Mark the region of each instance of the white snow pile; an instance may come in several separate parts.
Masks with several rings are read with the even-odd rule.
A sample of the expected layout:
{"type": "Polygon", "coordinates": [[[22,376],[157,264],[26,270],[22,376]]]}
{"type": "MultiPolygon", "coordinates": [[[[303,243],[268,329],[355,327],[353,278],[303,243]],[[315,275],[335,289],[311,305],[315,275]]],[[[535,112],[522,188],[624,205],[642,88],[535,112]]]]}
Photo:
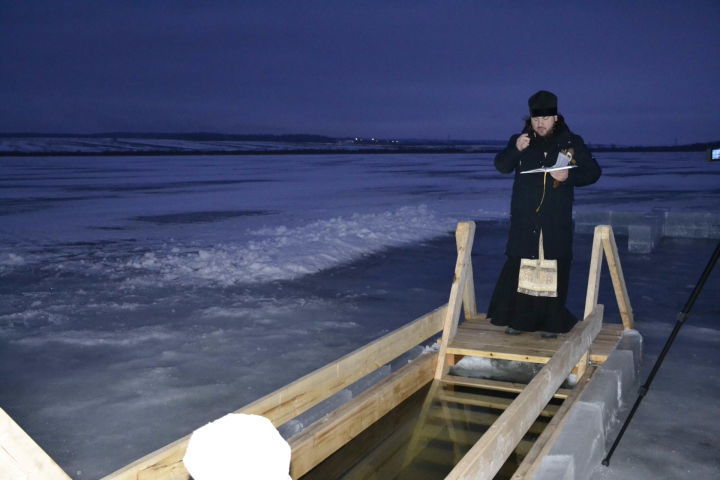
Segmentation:
{"type": "Polygon", "coordinates": [[[195,480],[238,480],[245,479],[290,480],[289,471],[291,452],[290,446],[267,418],[257,415],[229,414],[196,430],[191,437],[183,461],[186,468],[195,480]]]}
{"type": "MultiPolygon", "coordinates": [[[[462,376],[527,384],[532,380],[539,371],[543,368],[544,364],[478,357],[467,356],[461,359],[452,369],[453,374],[462,376]]],[[[562,388],[572,388],[577,382],[577,378],[575,374],[570,374],[563,384],[562,388]]]]}

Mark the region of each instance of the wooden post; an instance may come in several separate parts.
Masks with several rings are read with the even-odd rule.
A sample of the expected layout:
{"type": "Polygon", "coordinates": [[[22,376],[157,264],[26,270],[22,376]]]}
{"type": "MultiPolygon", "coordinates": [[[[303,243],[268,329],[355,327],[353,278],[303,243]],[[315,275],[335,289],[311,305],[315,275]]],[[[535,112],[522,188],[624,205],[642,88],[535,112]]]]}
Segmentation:
{"type": "MultiPolygon", "coordinates": [[[[587,318],[591,313],[597,304],[598,298],[603,259],[603,233],[608,228],[605,226],[595,226],[589,271],[587,291],[583,319],[587,318]]],[[[590,356],[590,349],[582,356],[575,369],[578,380],[584,376],[587,370],[587,367],[590,356]]]]}
{"type": "Polygon", "coordinates": [[[460,312],[467,284],[468,270],[467,265],[471,264],[471,252],[474,238],[475,228],[475,222],[459,222],[456,231],[456,241],[458,253],[449,299],[443,326],[443,333],[441,341],[438,361],[435,378],[440,379],[445,372],[447,361],[447,348],[450,341],[454,336],[456,332],[458,324],[460,312]]]}
{"type": "Polygon", "coordinates": [[[0,477],[10,479],[70,480],[70,478],[32,438],[0,407],[0,477]]]}
{"type": "Polygon", "coordinates": [[[557,352],[528,385],[447,476],[444,480],[491,480],[499,470],[570,372],[578,360],[589,347],[601,328],[603,313],[603,306],[599,304],[590,316],[575,326],[557,352]]]}
{"type": "Polygon", "coordinates": [[[598,301],[599,288],[603,259],[603,232],[606,233],[607,226],[599,225],[595,227],[592,247],[587,290],[585,306],[583,318],[587,317],[591,313],[598,301]]]}
{"type": "MultiPolygon", "coordinates": [[[[471,258],[471,251],[466,265],[467,271],[467,276],[465,286],[463,292],[463,303],[465,319],[474,319],[478,316],[474,282],[473,270],[471,258]]],[[[460,255],[465,247],[462,243],[459,235],[456,235],[457,254],[460,255]]]]}
{"type": "Polygon", "coordinates": [[[623,324],[626,329],[634,328],[634,318],[620,262],[616,243],[611,226],[606,226],[602,234],[603,238],[603,245],[617,301],[623,324]]]}

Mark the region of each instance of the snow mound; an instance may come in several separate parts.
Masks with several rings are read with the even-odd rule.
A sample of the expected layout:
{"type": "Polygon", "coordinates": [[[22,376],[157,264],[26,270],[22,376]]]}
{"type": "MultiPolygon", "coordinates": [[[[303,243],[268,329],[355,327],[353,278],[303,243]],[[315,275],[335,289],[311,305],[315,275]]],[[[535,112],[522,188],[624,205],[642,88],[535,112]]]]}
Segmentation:
{"type": "Polygon", "coordinates": [[[187,470],[195,480],[234,480],[247,479],[290,480],[289,471],[291,452],[290,446],[267,418],[257,415],[229,414],[196,430],[191,437],[183,461],[187,470]]]}

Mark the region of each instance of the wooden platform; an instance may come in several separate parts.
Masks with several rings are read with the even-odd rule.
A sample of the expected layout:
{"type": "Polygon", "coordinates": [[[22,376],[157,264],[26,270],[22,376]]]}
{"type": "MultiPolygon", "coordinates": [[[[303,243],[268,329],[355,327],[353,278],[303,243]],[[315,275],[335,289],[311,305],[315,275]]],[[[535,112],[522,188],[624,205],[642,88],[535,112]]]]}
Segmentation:
{"type": "MultiPolygon", "coordinates": [[[[537,333],[525,333],[518,335],[509,335],[504,333],[505,327],[492,325],[482,314],[474,318],[467,320],[459,325],[455,336],[450,342],[447,349],[447,354],[463,355],[538,363],[547,363],[565,340],[566,335],[562,334],[554,339],[544,339],[537,333]]],[[[590,362],[597,364],[601,364],[605,362],[608,356],[618,343],[624,329],[623,324],[604,323],[600,332],[592,344],[590,351],[590,362]]]]}

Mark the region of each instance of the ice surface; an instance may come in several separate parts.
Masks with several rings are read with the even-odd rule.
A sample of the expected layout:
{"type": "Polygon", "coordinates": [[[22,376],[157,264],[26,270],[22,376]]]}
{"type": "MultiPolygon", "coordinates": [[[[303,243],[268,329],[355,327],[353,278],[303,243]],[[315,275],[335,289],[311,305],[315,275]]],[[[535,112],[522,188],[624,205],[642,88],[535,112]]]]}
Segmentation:
{"type": "Polygon", "coordinates": [[[573,406],[563,427],[561,434],[550,451],[550,455],[563,454],[569,454],[573,455],[574,479],[586,479],[594,467],[599,464],[603,457],[604,441],[604,435],[602,407],[599,403],[592,403],[580,401],[573,406]]]}
{"type": "Polygon", "coordinates": [[[543,460],[534,478],[537,480],[575,480],[574,459],[571,455],[548,455],[543,460]]]}
{"type": "MultiPolygon", "coordinates": [[[[601,433],[605,434],[609,425],[613,418],[618,412],[620,405],[620,398],[623,393],[620,387],[622,380],[618,371],[607,369],[600,369],[595,374],[591,383],[583,393],[588,395],[583,395],[585,403],[593,405],[600,409],[602,429],[601,433]]],[[[630,365],[632,367],[632,359],[630,365]]],[[[623,392],[627,395],[627,391],[623,392]]]]}
{"type": "MultiPolygon", "coordinates": [[[[473,259],[479,309],[484,312],[503,258],[512,177],[495,172],[491,155],[332,155],[133,157],[0,157],[0,404],[74,479],[98,478],[282,386],[447,302],[455,258],[454,224],[458,220],[478,220],[473,259]]],[[[697,478],[720,470],[713,445],[718,445],[718,327],[716,299],[720,294],[714,272],[610,468],[621,478],[681,478],[690,458],[697,478]],[[649,435],[660,453],[649,455],[641,446],[648,442],[649,435]]],[[[718,164],[706,162],[701,153],[597,154],[604,171],[598,184],[576,190],[576,212],[631,209],[644,214],[656,207],[691,216],[720,211],[718,164]]],[[[644,335],[647,366],[659,350],[715,244],[711,241],[664,237],[649,255],[627,255],[627,241],[617,241],[638,329],[644,335]]],[[[583,310],[591,237],[577,234],[569,306],[577,314],[583,310]]],[[[608,321],[620,322],[606,269],[600,294],[608,321]]]]}

